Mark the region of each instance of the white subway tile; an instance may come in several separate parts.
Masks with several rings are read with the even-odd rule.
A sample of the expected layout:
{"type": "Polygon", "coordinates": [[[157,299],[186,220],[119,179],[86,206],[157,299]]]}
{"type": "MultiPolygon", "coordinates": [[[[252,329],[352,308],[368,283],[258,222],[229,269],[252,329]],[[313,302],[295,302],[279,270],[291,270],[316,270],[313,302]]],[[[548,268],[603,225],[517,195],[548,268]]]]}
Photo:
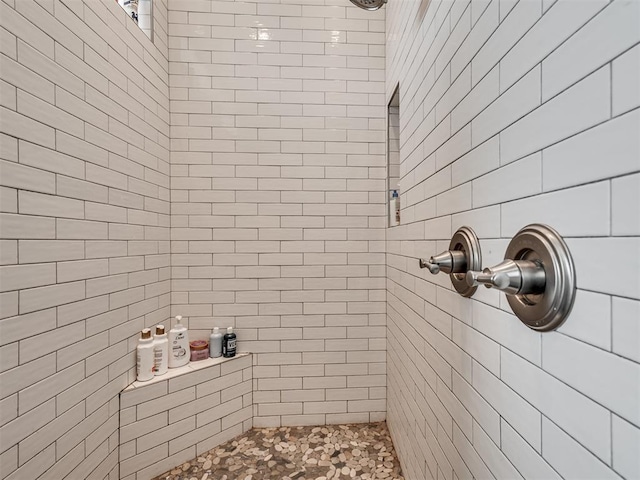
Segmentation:
{"type": "Polygon", "coordinates": [[[619,479],[621,478],[606,465],[588,451],[553,423],[544,417],[542,420],[543,442],[543,448],[542,457],[564,478],[569,477],[591,479],[619,479]]]}
{"type": "Polygon", "coordinates": [[[541,61],[581,27],[608,3],[604,0],[590,0],[582,2],[574,2],[570,0],[560,0],[539,19],[500,61],[500,83],[501,91],[505,90],[537,63],[541,61]]]}
{"type": "Polygon", "coordinates": [[[462,43],[460,47],[451,60],[451,64],[452,76],[455,78],[471,61],[481,47],[493,33],[498,26],[499,22],[498,2],[491,2],[486,10],[485,8],[478,21],[474,23],[475,8],[472,8],[472,21],[473,27],[470,33],[462,43]]]}
{"type": "Polygon", "coordinates": [[[518,431],[521,436],[539,452],[541,447],[540,412],[500,380],[478,364],[474,362],[473,371],[473,388],[514,428],[518,431]]]}
{"type": "Polygon", "coordinates": [[[552,53],[542,62],[543,74],[543,99],[547,100],[585,76],[596,70],[636,43],[640,40],[640,6],[635,1],[624,1],[611,4],[598,15],[590,21],[568,40],[552,53]],[[615,35],[604,34],[608,31],[616,31],[615,35]]]}
{"type": "Polygon", "coordinates": [[[543,365],[545,370],[634,424],[640,423],[640,413],[637,408],[640,394],[640,366],[636,363],[572,339],[559,335],[552,335],[544,338],[543,345],[543,365]],[[575,360],[575,362],[565,362],[566,355],[575,360]],[[575,367],[580,363],[580,368],[575,367]]]}
{"type": "Polygon", "coordinates": [[[612,434],[613,450],[613,469],[618,472],[625,478],[633,478],[640,475],[640,462],[636,453],[640,447],[640,429],[637,427],[621,419],[613,414],[612,434]]]}
{"type": "MultiPolygon", "coordinates": [[[[532,223],[541,223],[553,226],[562,225],[561,236],[605,236],[609,234],[611,222],[610,215],[611,208],[610,203],[611,194],[609,182],[600,182],[580,187],[572,188],[507,203],[501,206],[502,220],[501,236],[506,237],[511,237],[525,225],[532,223]],[[588,216],[582,216],[580,212],[588,212],[588,216]]],[[[531,178],[536,174],[541,175],[540,171],[527,175],[523,173],[520,178],[531,178]]],[[[522,182],[512,179],[509,183],[522,187],[522,182]]],[[[539,170],[543,170],[542,166],[535,164],[539,170]]]]}
{"type": "Polygon", "coordinates": [[[640,47],[636,46],[613,61],[612,68],[612,91],[613,101],[612,112],[614,116],[640,106],[640,95],[637,86],[640,81],[640,47]]]}
{"type": "Polygon", "coordinates": [[[612,192],[612,209],[611,230],[612,235],[623,236],[640,235],[640,174],[636,174],[613,179],[611,184],[612,192]]]}
{"type": "Polygon", "coordinates": [[[522,479],[522,476],[500,449],[491,440],[477,423],[474,423],[473,430],[474,447],[483,458],[488,467],[500,478],[522,479]]]}
{"type": "Polygon", "coordinates": [[[640,167],[640,144],[634,138],[634,134],[640,127],[640,112],[634,111],[578,134],[543,150],[543,189],[548,191],[633,172],[640,167]],[[582,168],[584,164],[589,164],[589,168],[582,168]],[[609,161],[600,161],[604,158],[609,161]]]}
{"type": "Polygon", "coordinates": [[[528,479],[547,479],[549,480],[562,478],[554,469],[550,467],[540,455],[506,422],[502,419],[501,428],[502,449],[505,455],[524,477],[528,479]]]}
{"type": "Polygon", "coordinates": [[[0,291],[5,292],[5,291],[25,289],[35,287],[46,285],[50,285],[56,283],[56,277],[55,264],[51,263],[41,263],[43,264],[5,266],[0,268],[0,291]]]}
{"type": "Polygon", "coordinates": [[[616,353],[637,362],[640,358],[640,337],[638,324],[636,320],[640,314],[640,302],[629,299],[619,298],[613,297],[612,320],[612,350],[616,353]]]}
{"type": "MultiPolygon", "coordinates": [[[[543,413],[549,419],[565,429],[577,440],[605,462],[610,462],[611,449],[610,438],[608,434],[611,425],[609,412],[597,403],[555,378],[544,370],[538,368],[510,352],[503,350],[501,360],[501,379],[543,413]]],[[[553,352],[546,348],[548,336],[544,341],[543,364],[547,370],[554,367],[546,364],[554,361],[553,352]]],[[[560,334],[552,334],[552,337],[560,337],[560,334]]],[[[544,438],[543,440],[543,457],[544,455],[544,438]]]]}
{"type": "Polygon", "coordinates": [[[27,215],[38,215],[50,217],[55,217],[76,218],[80,219],[84,218],[84,202],[82,201],[56,196],[39,194],[22,190],[19,194],[19,213],[27,215]]]}
{"type": "Polygon", "coordinates": [[[638,251],[640,244],[636,238],[630,237],[609,237],[607,238],[581,238],[567,239],[567,244],[573,258],[576,270],[576,280],[578,288],[583,288],[588,290],[640,299],[640,279],[637,274],[640,260],[637,256],[630,256],[627,263],[621,264],[614,274],[610,273],[604,268],[600,268],[597,263],[591,261],[597,253],[608,249],[632,251],[638,251]]]}
{"type": "Polygon", "coordinates": [[[509,162],[530,153],[541,149],[604,121],[608,119],[610,114],[610,74],[609,67],[605,66],[557,96],[543,104],[538,108],[500,133],[500,142],[501,164],[509,162]],[[532,131],[536,131],[537,135],[530,135],[532,131]]]}
{"type": "Polygon", "coordinates": [[[533,25],[537,22],[541,15],[542,5],[541,0],[531,0],[522,3],[518,2],[513,9],[502,22],[504,1],[499,2],[500,10],[501,23],[491,36],[475,56],[471,63],[473,82],[475,84],[488,73],[504,54],[507,53],[512,45],[516,44],[522,35],[533,25]]]}
{"type": "Polygon", "coordinates": [[[491,339],[506,347],[535,364],[540,364],[541,354],[541,337],[540,333],[532,331],[526,327],[511,314],[484,304],[475,301],[472,308],[473,314],[473,327],[491,339]]]}
{"type": "Polygon", "coordinates": [[[473,206],[478,207],[505,202],[528,196],[534,195],[542,191],[542,155],[538,153],[528,156],[518,161],[505,166],[472,181],[473,195],[473,206]],[[518,181],[524,178],[528,179],[526,182],[518,181]],[[500,188],[495,188],[495,185],[500,185],[500,188]]]}
{"type": "Polygon", "coordinates": [[[55,136],[54,129],[44,124],[31,119],[21,113],[16,113],[1,106],[0,122],[0,126],[3,133],[51,148],[53,148],[55,143],[55,136]]]}
{"type": "Polygon", "coordinates": [[[558,331],[569,336],[607,350],[611,350],[612,340],[612,330],[611,297],[605,295],[584,290],[577,290],[574,305],[570,314],[566,321],[561,325],[558,331]]]}

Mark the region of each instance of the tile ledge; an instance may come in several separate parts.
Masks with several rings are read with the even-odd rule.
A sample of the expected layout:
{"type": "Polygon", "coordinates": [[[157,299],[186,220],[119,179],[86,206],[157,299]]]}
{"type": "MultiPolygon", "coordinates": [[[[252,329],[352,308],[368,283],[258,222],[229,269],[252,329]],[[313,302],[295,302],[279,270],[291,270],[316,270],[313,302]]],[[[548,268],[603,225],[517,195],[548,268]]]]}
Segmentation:
{"type": "Polygon", "coordinates": [[[222,364],[252,355],[250,352],[237,353],[234,357],[226,358],[224,357],[210,358],[203,360],[191,362],[184,366],[175,368],[170,368],[166,374],[154,377],[152,380],[142,382],[136,380],[121,392],[125,392],[145,387],[183,375],[191,373],[209,367],[222,364]]]}

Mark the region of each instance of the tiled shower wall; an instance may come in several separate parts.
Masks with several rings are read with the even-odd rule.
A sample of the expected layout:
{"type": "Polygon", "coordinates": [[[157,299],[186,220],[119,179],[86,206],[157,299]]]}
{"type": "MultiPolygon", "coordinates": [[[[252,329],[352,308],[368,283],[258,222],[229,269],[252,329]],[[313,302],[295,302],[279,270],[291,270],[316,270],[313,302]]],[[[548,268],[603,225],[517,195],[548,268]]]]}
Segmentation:
{"type": "Polygon", "coordinates": [[[163,0],[155,0],[155,46],[113,0],[66,0],[44,1],[20,0],[0,2],[0,92],[2,104],[0,115],[0,230],[3,238],[0,245],[0,477],[9,479],[118,478],[119,392],[135,379],[135,339],[140,329],[168,319],[170,302],[169,233],[169,117],[166,6],[163,0]]]}
{"type": "Polygon", "coordinates": [[[194,335],[206,337],[214,326],[237,328],[239,350],[254,352],[254,425],[313,424],[373,420],[385,417],[385,269],[384,244],[386,220],[385,188],[384,10],[372,14],[356,8],[346,0],[229,1],[169,1],[172,201],[172,313],[184,315],[194,335]]]}
{"type": "Polygon", "coordinates": [[[190,363],[186,366],[171,370],[169,374],[157,377],[148,382],[136,382],[123,391],[120,398],[120,480],[147,480],[206,453],[212,449],[252,428],[252,354],[238,354],[233,359],[220,358],[190,363]]]}
{"type": "Polygon", "coordinates": [[[387,6],[387,98],[400,82],[400,127],[402,226],[388,230],[388,418],[407,480],[471,478],[588,478],[609,479],[640,478],[640,275],[640,139],[640,2],[627,0],[549,1],[536,0],[403,2],[390,0],[387,6]],[[473,227],[480,238],[484,267],[500,262],[510,238],[522,227],[533,222],[547,223],[564,236],[575,260],[578,291],[573,313],[558,331],[540,334],[528,329],[512,314],[503,294],[481,287],[471,300],[453,293],[448,277],[418,269],[418,259],[445,250],[453,232],[462,225],[473,227]]]}

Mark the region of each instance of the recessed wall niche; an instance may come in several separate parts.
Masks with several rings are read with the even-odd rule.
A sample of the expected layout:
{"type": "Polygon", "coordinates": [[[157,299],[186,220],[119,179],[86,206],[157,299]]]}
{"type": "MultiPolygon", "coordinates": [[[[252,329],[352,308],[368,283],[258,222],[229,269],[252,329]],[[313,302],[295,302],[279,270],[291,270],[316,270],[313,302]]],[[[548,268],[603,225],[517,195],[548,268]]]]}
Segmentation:
{"type": "Polygon", "coordinates": [[[116,0],[119,5],[126,11],[128,16],[132,19],[149,38],[153,41],[153,0],[116,0]]]}
{"type": "Polygon", "coordinates": [[[395,90],[388,105],[387,126],[387,172],[388,204],[389,208],[388,223],[390,227],[398,225],[400,223],[396,217],[396,208],[394,194],[395,190],[399,196],[401,193],[398,186],[400,162],[399,133],[399,84],[395,90]]]}

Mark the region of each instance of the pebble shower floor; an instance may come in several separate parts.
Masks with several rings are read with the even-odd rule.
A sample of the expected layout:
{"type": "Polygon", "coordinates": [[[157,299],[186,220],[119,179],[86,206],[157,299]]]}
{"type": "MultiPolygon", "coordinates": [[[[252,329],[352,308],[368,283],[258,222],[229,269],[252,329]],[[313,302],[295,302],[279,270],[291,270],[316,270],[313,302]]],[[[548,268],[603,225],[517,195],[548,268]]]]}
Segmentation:
{"type": "Polygon", "coordinates": [[[400,467],[386,423],[297,427],[256,428],[211,450],[206,454],[181,465],[155,478],[154,480],[333,480],[339,479],[372,480],[376,479],[403,480],[400,467]]]}

